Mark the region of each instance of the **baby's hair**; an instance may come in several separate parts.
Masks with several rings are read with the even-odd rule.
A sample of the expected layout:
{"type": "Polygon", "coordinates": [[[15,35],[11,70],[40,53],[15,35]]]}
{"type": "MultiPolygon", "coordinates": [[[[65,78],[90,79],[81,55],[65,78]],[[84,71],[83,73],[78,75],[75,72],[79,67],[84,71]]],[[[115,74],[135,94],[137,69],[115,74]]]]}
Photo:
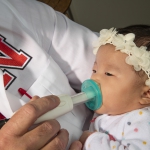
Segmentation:
{"type": "MultiPolygon", "coordinates": [[[[116,29],[118,33],[118,34],[122,34],[125,35],[129,33],[131,33],[135,34],[135,38],[134,41],[137,47],[144,46],[145,46],[148,48],[145,50],[150,51],[150,26],[148,25],[130,25],[132,26],[128,26],[124,28],[118,28],[116,29]]],[[[144,71],[138,71],[140,72],[134,71],[141,77],[145,74],[144,71]]]]}
{"type": "Polygon", "coordinates": [[[117,28],[118,34],[122,34],[125,35],[129,33],[131,33],[135,34],[135,38],[134,41],[137,47],[144,46],[148,47],[147,48],[147,51],[150,51],[150,26],[148,25],[130,25],[132,26],[128,26],[124,28],[117,28]]]}

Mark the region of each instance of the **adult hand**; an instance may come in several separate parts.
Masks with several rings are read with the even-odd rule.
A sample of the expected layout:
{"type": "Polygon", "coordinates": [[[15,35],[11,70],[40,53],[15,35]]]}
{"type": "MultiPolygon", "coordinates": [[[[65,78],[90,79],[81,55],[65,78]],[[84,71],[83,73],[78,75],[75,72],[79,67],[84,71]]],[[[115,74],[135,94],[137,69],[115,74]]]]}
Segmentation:
{"type": "Polygon", "coordinates": [[[34,96],[31,101],[22,107],[17,111],[5,125],[1,128],[0,133],[0,149],[3,150],[55,150],[65,150],[68,142],[68,132],[64,129],[60,129],[60,124],[55,120],[51,120],[41,123],[31,130],[28,129],[34,124],[34,123],[38,117],[58,106],[60,102],[58,97],[54,96],[48,96],[41,98],[34,96]]]}
{"type": "Polygon", "coordinates": [[[79,140],[82,144],[83,146],[85,142],[88,137],[93,133],[95,132],[85,131],[84,131],[79,140]]]}
{"type": "Polygon", "coordinates": [[[82,143],[80,141],[76,141],[72,143],[69,149],[70,150],[82,150],[82,143]]]}

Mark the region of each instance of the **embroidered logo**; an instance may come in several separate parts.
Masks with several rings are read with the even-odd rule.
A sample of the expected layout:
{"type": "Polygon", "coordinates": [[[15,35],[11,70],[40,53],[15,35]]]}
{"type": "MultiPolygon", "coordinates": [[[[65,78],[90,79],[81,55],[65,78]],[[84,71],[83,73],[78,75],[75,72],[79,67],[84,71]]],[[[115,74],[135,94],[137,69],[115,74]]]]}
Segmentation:
{"type": "Polygon", "coordinates": [[[4,83],[5,89],[9,89],[8,88],[16,78],[15,76],[8,71],[7,72],[6,68],[12,69],[18,69],[23,70],[31,60],[33,58],[30,56],[22,50],[18,50],[11,45],[7,42],[6,43],[6,38],[1,35],[0,36],[0,68],[4,68],[5,68],[5,69],[3,69],[4,75],[4,83]]]}

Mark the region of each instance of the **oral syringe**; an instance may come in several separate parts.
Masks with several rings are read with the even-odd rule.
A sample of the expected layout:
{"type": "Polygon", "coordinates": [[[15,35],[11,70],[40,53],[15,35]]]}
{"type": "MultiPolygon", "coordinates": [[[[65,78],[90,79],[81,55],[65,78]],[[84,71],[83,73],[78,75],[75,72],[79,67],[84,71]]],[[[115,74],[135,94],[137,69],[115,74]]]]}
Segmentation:
{"type": "Polygon", "coordinates": [[[92,110],[95,110],[101,107],[102,103],[102,96],[100,88],[96,82],[90,79],[88,80],[87,80],[82,83],[81,90],[82,92],[78,94],[72,96],[66,95],[62,95],[58,96],[60,99],[60,104],[54,109],[46,113],[37,119],[35,123],[38,123],[47,120],[54,119],[65,114],[73,109],[73,107],[80,104],[85,103],[88,108],[92,110]]]}

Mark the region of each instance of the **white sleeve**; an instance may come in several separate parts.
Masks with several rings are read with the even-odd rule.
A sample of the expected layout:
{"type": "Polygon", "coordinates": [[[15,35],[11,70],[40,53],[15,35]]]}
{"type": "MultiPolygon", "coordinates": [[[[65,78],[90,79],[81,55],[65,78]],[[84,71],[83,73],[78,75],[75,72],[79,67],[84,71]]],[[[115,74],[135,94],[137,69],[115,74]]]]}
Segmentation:
{"type": "MultiPolygon", "coordinates": [[[[122,138],[118,140],[119,139],[114,140],[110,140],[109,136],[107,134],[99,132],[94,133],[88,137],[86,141],[84,146],[84,150],[150,150],[150,120],[149,113],[139,111],[138,114],[133,114],[125,122],[123,131],[121,131],[117,129],[116,133],[116,135],[118,131],[121,135],[122,133],[122,138]]],[[[116,136],[114,135],[113,135],[114,137],[116,136]]]]}
{"type": "Polygon", "coordinates": [[[14,10],[15,17],[18,17],[23,26],[26,31],[46,53],[50,55],[59,66],[67,77],[71,85],[75,89],[80,90],[81,84],[86,79],[90,78],[92,71],[92,67],[95,59],[95,55],[93,53],[93,48],[92,44],[98,37],[96,34],[87,28],[72,21],[63,14],[59,12],[55,11],[49,6],[45,4],[38,1],[22,0],[6,0],[6,3],[9,3],[12,10],[14,10]],[[16,9],[12,9],[13,6],[16,9]]]}
{"type": "Polygon", "coordinates": [[[54,34],[51,47],[50,48],[49,53],[60,67],[66,75],[69,80],[70,83],[73,88],[79,90],[82,82],[90,77],[92,73],[92,67],[95,60],[95,56],[93,53],[93,49],[92,42],[96,40],[98,36],[93,32],[87,28],[72,21],[62,14],[56,11],[55,16],[55,25],[54,34]]]}

